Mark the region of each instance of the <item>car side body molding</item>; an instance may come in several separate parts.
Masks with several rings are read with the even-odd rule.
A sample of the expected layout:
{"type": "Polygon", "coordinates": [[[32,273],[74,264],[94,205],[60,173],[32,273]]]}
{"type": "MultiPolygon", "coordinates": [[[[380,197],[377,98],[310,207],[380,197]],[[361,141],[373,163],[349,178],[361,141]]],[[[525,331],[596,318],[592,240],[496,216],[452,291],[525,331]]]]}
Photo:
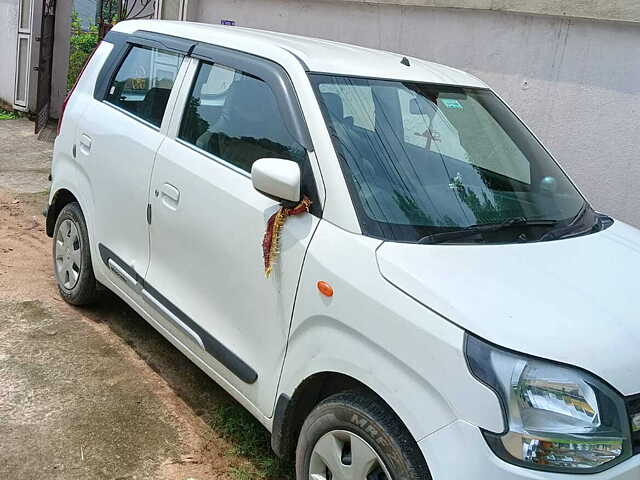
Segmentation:
{"type": "Polygon", "coordinates": [[[211,335],[140,276],[134,269],[107,247],[100,243],[98,247],[102,261],[110,270],[120,278],[132,289],[140,290],[142,297],[169,322],[189,336],[203,349],[241,380],[248,384],[256,383],[258,376],[257,372],[223,344],[211,335]]]}

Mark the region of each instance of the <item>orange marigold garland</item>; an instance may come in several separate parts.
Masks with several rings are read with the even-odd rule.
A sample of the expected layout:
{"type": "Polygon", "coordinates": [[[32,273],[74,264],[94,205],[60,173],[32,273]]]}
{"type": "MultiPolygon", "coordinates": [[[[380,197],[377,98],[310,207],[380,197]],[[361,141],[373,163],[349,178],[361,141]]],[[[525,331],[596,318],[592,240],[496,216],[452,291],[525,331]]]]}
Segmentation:
{"type": "Polygon", "coordinates": [[[299,204],[292,208],[288,208],[281,206],[278,211],[271,216],[268,221],[266,231],[262,243],[265,273],[266,277],[269,277],[279,252],[279,244],[281,229],[288,217],[308,212],[312,201],[305,195],[299,204]]]}

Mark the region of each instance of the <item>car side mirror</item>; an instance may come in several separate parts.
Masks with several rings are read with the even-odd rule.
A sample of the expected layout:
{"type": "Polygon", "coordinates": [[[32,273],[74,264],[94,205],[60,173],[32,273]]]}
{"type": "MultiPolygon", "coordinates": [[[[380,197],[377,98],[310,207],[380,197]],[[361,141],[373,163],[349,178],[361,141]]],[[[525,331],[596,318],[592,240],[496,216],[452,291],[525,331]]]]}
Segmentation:
{"type": "Polygon", "coordinates": [[[301,200],[301,174],[299,165],[293,161],[275,158],[262,158],[254,162],[251,169],[252,182],[255,189],[268,197],[278,201],[287,201],[297,203],[301,200]]]}

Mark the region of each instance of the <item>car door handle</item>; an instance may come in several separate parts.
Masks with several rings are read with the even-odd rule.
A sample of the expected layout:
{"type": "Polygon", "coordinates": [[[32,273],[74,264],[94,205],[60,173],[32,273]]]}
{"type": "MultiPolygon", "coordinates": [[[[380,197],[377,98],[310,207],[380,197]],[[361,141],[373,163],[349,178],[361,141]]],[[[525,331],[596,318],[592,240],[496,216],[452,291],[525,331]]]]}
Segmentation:
{"type": "Polygon", "coordinates": [[[174,210],[176,209],[180,199],[180,192],[177,188],[172,185],[168,183],[164,183],[159,189],[159,193],[157,190],[156,196],[158,196],[158,192],[161,199],[162,203],[169,208],[174,210]]]}
{"type": "Polygon", "coordinates": [[[92,140],[92,138],[85,134],[81,134],[79,142],[81,151],[85,154],[89,154],[90,150],[91,150],[92,140]]]}

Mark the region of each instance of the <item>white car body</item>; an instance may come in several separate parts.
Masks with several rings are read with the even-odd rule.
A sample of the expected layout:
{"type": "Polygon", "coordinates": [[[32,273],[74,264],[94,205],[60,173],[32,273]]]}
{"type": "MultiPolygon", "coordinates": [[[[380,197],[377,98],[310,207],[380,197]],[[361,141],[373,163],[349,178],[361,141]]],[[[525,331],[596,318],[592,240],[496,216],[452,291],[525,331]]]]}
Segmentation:
{"type": "MultiPolygon", "coordinates": [[[[465,360],[464,339],[467,331],[507,349],[580,367],[602,378],[625,396],[640,394],[640,332],[633,271],[640,268],[640,232],[618,221],[602,232],[560,241],[507,245],[466,246],[393,243],[363,235],[319,104],[307,71],[486,88],[481,80],[458,70],[409,57],[410,69],[400,62],[403,56],[321,40],[243,29],[176,22],[128,21],[115,25],[115,33],[151,32],[220,46],[271,60],[281,66],[292,81],[314,148],[308,155],[322,208],[322,219],[309,215],[291,217],[284,226],[280,255],[272,276],[265,279],[260,244],[267,220],[279,205],[253,188],[250,175],[189,147],[177,138],[182,113],[199,61],[187,56],[179,69],[160,127],[152,128],[121,110],[94,98],[94,86],[114,44],[102,41],[66,105],[61,132],[55,142],[50,206],[69,193],[78,201],[86,218],[95,278],[119,296],[252,413],[269,431],[279,428],[278,398],[294,398],[309,379],[336,374],[352,379],[374,391],[393,409],[421,448],[434,480],[484,478],[494,480],[578,478],[583,475],[547,473],[512,465],[496,457],[482,437],[481,429],[498,432],[506,427],[496,393],[472,376],[465,360]],[[204,351],[201,331],[209,332],[238,358],[224,361],[204,351]],[[190,324],[144,289],[147,283],[197,323],[190,324]],[[101,244],[125,260],[130,270],[111,264],[101,244]],[[318,293],[316,282],[327,281],[336,292],[330,299],[318,293]],[[243,379],[228,366],[239,359],[248,372],[243,379]],[[144,218],[150,204],[151,224],[144,218]]],[[[589,478],[639,480],[640,454],[589,478]]]]}

